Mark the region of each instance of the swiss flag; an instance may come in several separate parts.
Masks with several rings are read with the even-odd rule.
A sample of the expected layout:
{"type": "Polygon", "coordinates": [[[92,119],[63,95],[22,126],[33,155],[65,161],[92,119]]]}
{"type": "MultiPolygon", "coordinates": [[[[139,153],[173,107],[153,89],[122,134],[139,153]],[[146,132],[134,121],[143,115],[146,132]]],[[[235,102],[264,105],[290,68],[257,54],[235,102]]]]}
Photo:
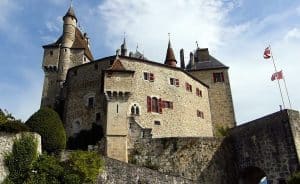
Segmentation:
{"type": "Polygon", "coordinates": [[[263,55],[264,59],[269,59],[271,56],[271,52],[270,47],[267,47],[267,49],[266,47],[263,55]]]}
{"type": "Polygon", "coordinates": [[[282,70],[278,72],[276,72],[274,73],[271,78],[272,81],[277,80],[279,80],[283,78],[283,75],[282,70]]]}

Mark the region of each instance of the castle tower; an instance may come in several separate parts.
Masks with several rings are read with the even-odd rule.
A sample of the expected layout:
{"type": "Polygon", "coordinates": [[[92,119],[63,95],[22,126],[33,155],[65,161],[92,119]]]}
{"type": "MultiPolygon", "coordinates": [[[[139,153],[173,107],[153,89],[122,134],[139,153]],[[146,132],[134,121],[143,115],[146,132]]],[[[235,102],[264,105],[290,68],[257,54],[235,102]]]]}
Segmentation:
{"type": "Polygon", "coordinates": [[[106,151],[106,156],[116,159],[121,161],[128,162],[128,155],[127,151],[128,145],[128,141],[127,139],[128,135],[129,121],[127,115],[129,105],[128,103],[128,99],[132,93],[132,82],[134,71],[126,70],[117,55],[116,58],[111,68],[105,71],[104,82],[104,90],[107,101],[107,120],[105,129],[106,151]]]}
{"type": "Polygon", "coordinates": [[[173,49],[171,45],[170,38],[169,39],[168,46],[165,60],[165,64],[168,65],[175,67],[176,67],[177,61],[176,61],[173,49]]]}
{"type": "Polygon", "coordinates": [[[197,78],[205,83],[209,86],[208,93],[209,91],[209,98],[211,113],[212,120],[214,131],[214,135],[218,134],[218,129],[227,127],[231,128],[237,125],[236,124],[235,117],[230,84],[228,72],[229,67],[226,66],[209,54],[208,48],[199,48],[198,46],[193,56],[193,53],[190,54],[190,62],[187,67],[187,71],[197,78]]]}
{"type": "Polygon", "coordinates": [[[56,42],[43,46],[44,50],[43,64],[42,65],[45,74],[42,97],[41,103],[41,107],[50,107],[56,110],[60,113],[62,113],[63,101],[63,84],[66,79],[66,76],[69,69],[70,68],[93,60],[93,57],[89,48],[89,42],[86,34],[82,34],[80,30],[76,27],[77,23],[77,18],[75,14],[74,10],[71,5],[63,18],[63,32],[56,42]]]}
{"type": "Polygon", "coordinates": [[[64,81],[65,81],[67,72],[69,68],[70,62],[70,55],[71,55],[70,51],[75,39],[75,33],[77,21],[77,19],[75,15],[73,7],[71,6],[63,18],[64,23],[63,26],[63,34],[60,52],[60,58],[58,72],[58,83],[59,81],[61,86],[64,81]]]}

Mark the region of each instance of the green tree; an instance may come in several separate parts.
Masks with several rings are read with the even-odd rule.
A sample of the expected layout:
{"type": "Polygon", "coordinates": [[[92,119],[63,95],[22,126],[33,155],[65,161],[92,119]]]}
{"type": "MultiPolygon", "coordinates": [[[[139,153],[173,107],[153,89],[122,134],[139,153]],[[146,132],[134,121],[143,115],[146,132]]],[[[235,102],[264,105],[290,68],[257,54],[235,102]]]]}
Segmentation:
{"type": "Polygon", "coordinates": [[[42,144],[43,150],[45,150],[48,152],[54,152],[65,148],[66,144],[66,135],[65,130],[58,114],[53,110],[49,108],[41,108],[41,109],[32,115],[25,123],[31,130],[40,134],[42,138],[42,144]]]}

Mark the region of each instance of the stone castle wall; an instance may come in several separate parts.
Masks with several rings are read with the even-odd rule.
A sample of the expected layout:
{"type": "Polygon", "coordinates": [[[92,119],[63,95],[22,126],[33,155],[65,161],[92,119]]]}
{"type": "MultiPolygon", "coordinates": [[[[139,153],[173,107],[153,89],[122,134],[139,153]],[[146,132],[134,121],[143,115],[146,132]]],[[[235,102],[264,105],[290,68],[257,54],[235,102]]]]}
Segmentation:
{"type": "Polygon", "coordinates": [[[158,138],[156,139],[141,139],[135,142],[134,149],[130,150],[129,157],[129,163],[131,163],[154,169],[166,174],[170,174],[192,180],[197,183],[212,184],[233,184],[237,182],[236,167],[233,151],[233,148],[229,140],[214,138],[158,138]]]}
{"type": "Polygon", "coordinates": [[[121,162],[120,161],[108,158],[105,158],[105,167],[104,171],[98,178],[98,184],[144,184],[148,183],[163,184],[190,184],[197,183],[187,179],[183,178],[165,174],[161,173],[157,171],[142,167],[136,166],[137,165],[128,164],[121,162]]]}
{"type": "MultiPolygon", "coordinates": [[[[191,77],[182,71],[175,68],[158,65],[150,62],[125,58],[121,58],[121,62],[127,70],[133,70],[135,71],[132,84],[132,94],[128,100],[128,104],[137,104],[140,108],[140,116],[135,119],[143,128],[151,128],[153,137],[155,138],[162,137],[175,137],[198,136],[209,137],[213,136],[212,132],[211,117],[208,95],[207,87],[191,77]],[[173,108],[163,108],[161,113],[147,112],[147,96],[151,97],[155,97],[164,101],[168,101],[173,102],[173,108]],[[154,81],[152,82],[144,79],[144,72],[154,73],[154,81]],[[179,86],[171,85],[170,82],[170,78],[179,79],[179,86]],[[192,86],[192,91],[190,92],[185,89],[186,82],[192,86]],[[197,110],[202,111],[205,118],[197,117],[197,110]],[[196,95],[196,88],[202,91],[202,97],[196,95]],[[160,125],[154,123],[159,120],[160,125]]],[[[131,105],[128,109],[128,115],[130,115],[131,105]]]]}
{"type": "Polygon", "coordinates": [[[210,106],[212,117],[212,122],[214,130],[214,134],[216,135],[218,127],[228,127],[232,128],[232,127],[236,126],[233,103],[228,72],[228,69],[218,69],[216,70],[205,70],[193,71],[189,71],[191,74],[209,86],[208,93],[209,91],[209,96],[210,106]],[[215,73],[216,72],[223,72],[224,76],[224,82],[214,82],[213,73],[215,73]]]}
{"type": "Polygon", "coordinates": [[[67,134],[68,137],[73,135],[81,130],[86,130],[91,128],[93,123],[104,125],[100,123],[106,122],[106,105],[105,98],[103,90],[103,69],[107,69],[110,65],[110,59],[97,62],[93,62],[70,69],[67,76],[66,87],[66,97],[64,117],[64,121],[67,134]],[[94,102],[93,106],[88,106],[88,100],[90,97],[94,98],[94,102]],[[98,112],[99,119],[95,120],[98,112]]]}
{"type": "Polygon", "coordinates": [[[298,169],[300,169],[297,151],[299,152],[298,141],[299,143],[299,128],[300,120],[298,111],[288,110],[283,110],[250,122],[246,124],[237,127],[232,130],[231,135],[235,149],[235,154],[239,171],[247,170],[247,168],[254,167],[261,169],[267,177],[268,181],[275,184],[280,182],[286,181],[289,176],[298,169]],[[293,128],[295,131],[291,132],[293,128]]]}
{"type": "MultiPolygon", "coordinates": [[[[11,152],[13,146],[14,140],[19,139],[21,138],[22,134],[22,133],[15,134],[11,133],[0,132],[0,183],[2,183],[7,176],[8,175],[8,171],[6,167],[5,168],[4,158],[5,160],[5,155],[11,152]]],[[[37,140],[38,146],[38,153],[40,153],[42,152],[41,145],[41,136],[35,133],[24,133],[33,135],[36,140],[37,140]]]]}

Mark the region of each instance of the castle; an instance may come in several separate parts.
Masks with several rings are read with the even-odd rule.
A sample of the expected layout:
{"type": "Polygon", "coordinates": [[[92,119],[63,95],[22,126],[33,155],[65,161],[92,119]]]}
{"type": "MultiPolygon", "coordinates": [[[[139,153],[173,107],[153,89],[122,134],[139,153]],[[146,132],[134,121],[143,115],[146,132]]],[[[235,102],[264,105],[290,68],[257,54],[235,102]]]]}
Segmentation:
{"type": "Polygon", "coordinates": [[[115,154],[129,148],[130,139],[135,139],[131,130],[135,123],[142,129],[140,137],[148,133],[154,138],[163,137],[213,137],[217,127],[235,127],[235,120],[227,67],[210,55],[208,49],[196,48],[195,52],[190,52],[190,60],[187,66],[185,65],[183,48],[180,53],[180,67],[177,67],[177,61],[169,39],[169,41],[164,64],[149,60],[137,51],[128,53],[125,38],[116,55],[98,59],[94,59],[89,46],[89,40],[86,33],[82,33],[77,26],[77,18],[71,6],[63,18],[63,33],[56,42],[43,46],[44,50],[43,68],[45,73],[44,85],[41,106],[51,107],[61,112],[68,137],[72,136],[82,130],[90,129],[93,123],[101,124],[105,131],[107,155],[127,162],[126,153],[115,154]]]}
{"type": "MultiPolygon", "coordinates": [[[[45,76],[41,103],[41,107],[51,107],[59,113],[63,121],[68,138],[73,137],[82,131],[91,129],[94,123],[100,126],[104,129],[104,154],[110,158],[142,166],[146,165],[157,168],[161,173],[168,173],[204,183],[235,183],[240,178],[250,183],[259,181],[262,176],[267,176],[270,182],[284,181],[299,168],[300,142],[300,120],[298,111],[289,110],[281,111],[254,121],[242,126],[236,127],[228,70],[230,68],[211,56],[207,48],[196,48],[190,55],[189,62],[185,64],[184,50],[180,49],[180,64],[176,59],[169,39],[164,63],[151,61],[138,51],[128,53],[125,37],[115,55],[95,60],[90,49],[88,36],[77,27],[77,18],[71,5],[63,19],[63,32],[56,42],[44,46],[43,68],[45,76]],[[230,140],[224,140],[216,137],[218,129],[231,128],[230,140]],[[244,173],[253,173],[249,178],[244,173]]],[[[134,171],[123,176],[133,175],[134,181],[141,184],[134,171]]],[[[116,179],[123,172],[111,172],[116,179]]],[[[115,163],[106,167],[112,167],[119,164],[114,161],[107,161],[115,163]]],[[[107,168],[108,171],[116,168],[107,168]]]]}

